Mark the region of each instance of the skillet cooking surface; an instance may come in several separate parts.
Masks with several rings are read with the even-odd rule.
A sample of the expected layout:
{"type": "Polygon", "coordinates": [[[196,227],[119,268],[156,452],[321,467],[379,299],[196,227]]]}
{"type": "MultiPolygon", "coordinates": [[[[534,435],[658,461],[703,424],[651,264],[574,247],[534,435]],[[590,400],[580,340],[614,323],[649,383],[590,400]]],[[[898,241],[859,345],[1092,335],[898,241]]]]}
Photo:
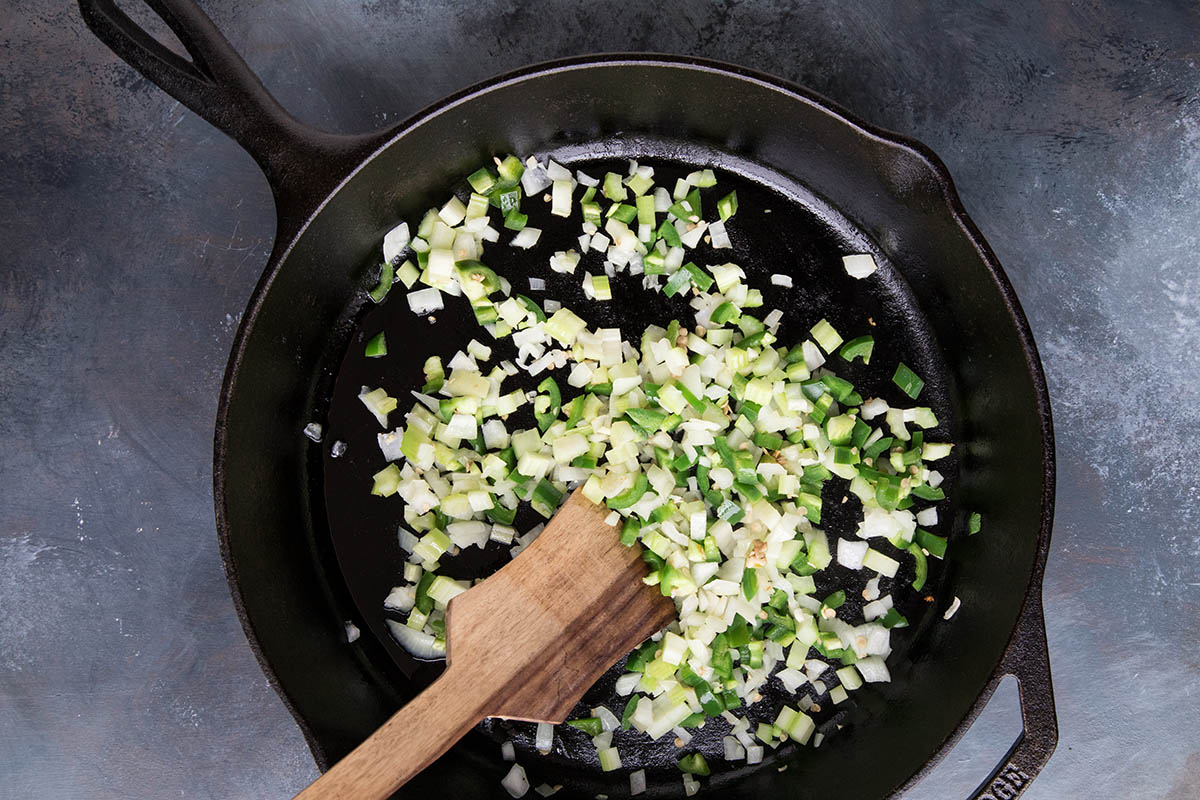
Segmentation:
{"type": "MultiPolygon", "coordinates": [[[[808,337],[809,327],[825,316],[847,340],[869,332],[877,341],[870,366],[831,357],[828,367],[854,383],[863,397],[881,396],[893,403],[932,406],[941,426],[926,433],[931,441],[956,441],[958,399],[931,327],[904,278],[863,234],[812,192],[784,176],[719,151],[661,139],[616,137],[537,154],[597,177],[610,170],[624,175],[629,157],[654,167],[656,185],[674,186],[675,178],[701,167],[716,166],[718,185],[703,192],[709,216],[715,199],[736,188],[740,209],[728,226],[734,247],[717,251],[703,243],[687,256],[702,266],[734,261],[747,272],[747,284],[765,294],[759,317],[776,307],[784,312],[778,344],[789,346],[808,337]],[[927,380],[919,401],[911,401],[889,380],[897,362],[903,360],[927,380]],[[852,279],[841,266],[842,254],[871,251],[881,269],[865,280],[852,279]],[[770,284],[771,273],[792,275],[794,289],[770,284]]],[[[494,340],[475,322],[465,298],[447,297],[433,324],[411,312],[398,282],[382,305],[363,304],[333,389],[324,442],[324,491],[329,524],[340,567],[364,622],[398,664],[406,695],[440,675],[441,665],[412,660],[387,632],[382,600],[401,579],[405,557],[395,533],[402,520],[402,500],[369,496],[372,475],[386,464],[375,441],[382,429],[357,398],[361,386],[381,386],[400,401],[388,427],[399,427],[423,381],[422,363],[436,353],[446,362],[472,338],[494,347],[491,364],[516,355],[510,339],[494,340]],[[376,359],[364,358],[363,343],[381,330],[387,332],[389,355],[376,359]],[[332,459],[329,446],[340,439],[348,445],[344,456],[332,459]]],[[[641,288],[642,277],[619,273],[612,279],[614,300],[600,304],[585,299],[580,286],[584,271],[599,272],[603,255],[589,251],[573,276],[550,271],[547,260],[555,250],[578,249],[579,213],[566,220],[549,215],[549,205],[539,196],[525,199],[522,208],[544,235],[529,251],[507,246],[512,232],[502,231],[501,242],[485,245],[481,260],[511,281],[514,292],[562,301],[596,327],[620,327],[624,338],[636,342],[647,324],[665,325],[673,318],[694,326],[689,296],[672,298],[641,288]],[[527,289],[530,275],[546,280],[544,293],[527,289]]],[[[627,772],[646,767],[650,785],[678,794],[681,782],[673,734],[652,742],[636,731],[615,733],[624,769],[602,774],[589,736],[568,726],[557,726],[553,753],[542,757],[533,747],[534,724],[488,720],[474,745],[499,762],[499,742],[512,738],[532,783],[562,784],[584,796],[628,793],[627,772]]],[[[881,593],[891,593],[912,626],[893,630],[894,653],[887,661],[898,676],[909,671],[899,667],[949,601],[927,602],[926,595],[938,597],[944,571],[939,560],[930,558],[930,579],[920,594],[911,589],[911,559],[901,557],[902,568],[895,579],[882,578],[881,593]]],[[[718,718],[696,731],[686,751],[702,750],[715,770],[705,784],[717,786],[795,755],[794,744],[770,751],[761,766],[724,762],[722,740],[730,726],[718,718]]],[[[853,727],[887,712],[877,690],[867,686],[836,707],[822,694],[823,712],[814,715],[827,735],[854,736],[853,727]]],[[[862,506],[837,477],[825,485],[822,527],[831,535],[852,537],[862,506]]],[[[507,562],[507,547],[492,543],[443,561],[444,572],[460,579],[487,573],[507,562]]],[[[618,663],[585,696],[572,719],[603,703],[619,715],[627,699],[616,694],[613,683],[623,670],[618,663]]],[[[748,714],[753,724],[773,721],[781,705],[811,692],[811,684],[794,697],[772,679],[748,714]]],[[[959,506],[956,456],[939,462],[948,498],[937,506],[942,520],[955,520],[959,506]]],[[[843,587],[863,586],[866,577],[835,564],[816,576],[819,596],[843,587]]],[[[521,371],[504,385],[529,390],[544,378],[521,371]]],[[[819,769],[823,752],[801,747],[803,768],[819,769]]],[[[516,527],[522,531],[543,520],[523,505],[516,527]]],[[[849,591],[846,620],[860,619],[861,595],[849,591]]],[[[507,421],[510,429],[533,426],[527,406],[507,421]]],[[[461,176],[447,176],[443,196],[466,185],[461,176]]],[[[376,274],[377,257],[363,264],[364,278],[376,274]]],[[[575,394],[557,375],[566,397],[575,394]]],[[[497,620],[497,626],[520,624],[518,620],[497,620]]]]}
{"type": "MultiPolygon", "coordinates": [[[[361,459],[372,449],[365,424],[350,417],[346,387],[359,363],[337,369],[363,328],[399,314],[390,338],[423,356],[430,346],[448,355],[465,319],[460,308],[458,330],[433,332],[392,305],[365,312],[362,288],[373,281],[381,238],[401,218],[413,220],[491,153],[552,151],[565,163],[633,155],[686,166],[714,163],[781,192],[765,201],[793,217],[783,236],[745,210],[732,235],[755,237],[756,250],[736,256],[756,279],[789,266],[799,280],[784,337],[806,329],[805,313],[828,314],[846,333],[859,333],[862,320],[844,317],[875,308],[884,334],[880,356],[902,357],[930,379],[925,393],[958,446],[945,529],[962,531],[967,508],[983,513],[987,534],[958,540],[937,584],[942,606],[953,592],[964,604],[953,624],[930,624],[932,612],[910,632],[903,658],[892,658],[893,682],[857,692],[852,730],[779,767],[718,774],[705,785],[725,797],[882,797],[914,784],[967,729],[1006,674],[1019,678],[1023,733],[971,797],[1016,797],[1047,761],[1058,739],[1040,591],[1052,525],[1054,482],[1053,431],[1047,388],[1032,336],[1011,285],[960,202],[944,165],[923,145],[863,123],[819,96],[759,72],[689,57],[611,54],[533,66],[461,91],[384,132],[332,135],[298,122],[275,100],[193,0],[144,0],[183,44],[187,58],[161,43],[109,0],[78,0],[87,25],[117,56],[239,143],[262,167],[277,203],[276,247],[238,328],[223,385],[214,435],[214,494],[217,528],[234,604],[256,656],[303,732],[322,768],[349,752],[429,679],[431,670],[393,661],[379,632],[380,601],[395,572],[394,517],[377,507],[360,520],[369,507],[361,459]],[[866,250],[855,229],[877,244],[883,273],[872,277],[873,297],[835,273],[840,250],[866,250]],[[297,433],[315,418],[355,444],[341,479],[317,446],[297,433]],[[371,633],[347,647],[342,625],[357,604],[371,633]],[[799,304],[810,296],[840,301],[814,311],[799,304]]],[[[508,797],[498,783],[506,768],[486,737],[476,735],[453,749],[404,788],[405,797],[508,797]]],[[[614,784],[582,762],[591,755],[573,743],[533,769],[535,780],[570,774],[569,794],[591,796],[614,784]]],[[[620,312],[627,336],[665,305],[655,296],[647,302],[620,298],[591,321],[620,312]]],[[[680,795],[677,773],[655,769],[650,796],[680,795]]],[[[492,264],[517,276],[532,262],[493,247],[492,264]]],[[[415,381],[415,361],[396,364],[388,381],[415,381]]],[[[579,294],[554,282],[550,289],[571,303],[579,294]]],[[[735,182],[748,200],[762,199],[752,186],[735,182]]],[[[653,752],[627,758],[658,764],[653,752]]]]}

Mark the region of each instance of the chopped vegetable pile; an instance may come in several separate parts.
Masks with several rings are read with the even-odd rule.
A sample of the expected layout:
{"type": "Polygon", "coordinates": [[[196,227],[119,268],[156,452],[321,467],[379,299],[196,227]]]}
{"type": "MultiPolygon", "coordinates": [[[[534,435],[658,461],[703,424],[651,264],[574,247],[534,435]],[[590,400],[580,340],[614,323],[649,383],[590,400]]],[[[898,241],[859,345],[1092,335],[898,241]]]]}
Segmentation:
{"type": "MultiPolygon", "coordinates": [[[[603,771],[622,768],[612,733],[630,728],[686,746],[690,729],[714,718],[729,727],[723,758],[756,763],[785,740],[819,745],[819,703],[839,704],[865,683],[889,681],[890,631],[908,624],[885,589],[908,563],[916,591],[925,584],[929,557],[944,558],[948,539],[926,530],[937,525],[942,476],[932,465],[951,454],[952,443],[924,439],[939,422],[932,409],[917,405],[925,382],[905,363],[886,364],[903,406],[863,394],[835,372],[840,364],[877,356],[872,334],[846,338],[825,318],[818,319],[800,341],[779,341],[783,311],[765,309],[761,292],[734,261],[700,265],[687,256],[703,240],[716,250],[734,248],[729,232],[739,211],[737,193],[715,191],[715,172],[701,169],[667,186],[655,186],[653,168],[631,162],[627,174],[584,175],[554,163],[508,157],[469,176],[470,193],[426,214],[412,236],[402,223],[383,239],[384,263],[372,300],[382,303],[398,281],[413,312],[425,315],[443,308],[448,295],[469,304],[488,339],[511,339],[518,357],[493,363],[493,348],[475,338],[445,364],[436,356],[425,361],[425,381],[400,427],[388,427],[401,402],[382,388],[363,387],[360,399],[384,429],[377,438],[386,465],[374,475],[373,495],[404,500],[400,544],[412,557],[384,606],[407,617],[389,624],[400,643],[418,658],[437,658],[445,652],[444,615],[448,602],[471,585],[440,573],[446,555],[497,541],[518,554],[541,530],[514,527],[521,503],[548,519],[573,487],[611,510],[609,520],[623,544],[642,546],[650,583],[675,601],[678,620],[630,654],[616,685],[627,704],[619,715],[602,706],[567,724],[593,737],[603,771]],[[577,275],[590,302],[612,302],[614,274],[642,275],[645,290],[689,298],[693,317],[633,331],[590,326],[588,308],[535,302],[482,262],[484,244],[500,241],[499,225],[512,232],[511,247],[532,248],[543,232],[529,225],[521,199],[546,191],[553,216],[581,219],[576,247],[555,252],[547,265],[552,272],[577,275]],[[857,496],[863,513],[855,528],[833,532],[822,529],[823,496],[857,496]],[[817,578],[835,562],[862,582],[819,593],[817,578]],[[768,681],[781,685],[797,701],[778,709],[755,708],[768,681]],[[520,372],[544,377],[531,393],[514,387],[520,372]],[[535,424],[518,428],[513,416],[531,410],[535,424]],[[866,602],[843,606],[856,593],[866,602]]],[[[690,795],[711,769],[702,752],[683,752],[677,764],[690,795]]],[[[853,278],[868,278],[877,268],[871,255],[852,254],[841,265],[853,278]]],[[[523,769],[515,764],[504,784],[515,797],[530,788],[523,769]]],[[[386,356],[387,339],[381,330],[366,343],[366,357],[386,356]]],[[[552,749],[554,730],[538,727],[537,749],[552,749]]],[[[634,795],[646,786],[641,770],[629,776],[634,795]]],[[[771,284],[790,288],[792,277],[774,274],[771,284]]]]}

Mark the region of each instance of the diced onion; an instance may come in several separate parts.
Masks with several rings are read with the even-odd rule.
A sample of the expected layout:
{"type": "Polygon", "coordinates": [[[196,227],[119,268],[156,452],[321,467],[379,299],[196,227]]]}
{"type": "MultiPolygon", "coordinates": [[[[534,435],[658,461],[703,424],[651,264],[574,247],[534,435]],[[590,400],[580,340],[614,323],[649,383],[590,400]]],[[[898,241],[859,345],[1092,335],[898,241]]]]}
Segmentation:
{"type": "Polygon", "coordinates": [[[868,254],[845,255],[842,259],[845,271],[852,277],[859,279],[867,277],[876,271],[877,266],[872,256],[868,254]]]}
{"type": "Polygon", "coordinates": [[[518,764],[514,764],[510,770],[502,780],[501,783],[504,789],[514,798],[521,798],[529,791],[530,787],[524,768],[518,764]]]}

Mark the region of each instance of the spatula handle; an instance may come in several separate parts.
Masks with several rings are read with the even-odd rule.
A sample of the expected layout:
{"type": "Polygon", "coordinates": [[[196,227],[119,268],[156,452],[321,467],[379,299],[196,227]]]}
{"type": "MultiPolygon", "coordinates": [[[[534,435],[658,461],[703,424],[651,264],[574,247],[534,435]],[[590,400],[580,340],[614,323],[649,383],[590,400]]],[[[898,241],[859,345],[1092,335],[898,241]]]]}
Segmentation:
{"type": "Polygon", "coordinates": [[[440,756],[484,718],[484,706],[488,696],[487,688],[470,669],[449,666],[440,678],[395,714],[374,733],[312,784],[296,796],[296,800],[366,800],[386,798],[440,756]]]}

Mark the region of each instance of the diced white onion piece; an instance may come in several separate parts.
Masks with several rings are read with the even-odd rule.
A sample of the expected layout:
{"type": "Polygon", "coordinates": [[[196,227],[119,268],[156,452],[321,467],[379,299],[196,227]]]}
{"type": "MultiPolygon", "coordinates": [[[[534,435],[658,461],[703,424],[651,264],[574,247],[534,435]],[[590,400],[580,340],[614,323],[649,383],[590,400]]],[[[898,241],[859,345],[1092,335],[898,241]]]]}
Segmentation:
{"type": "Polygon", "coordinates": [[[854,665],[862,677],[864,681],[868,683],[881,682],[891,682],[890,673],[882,658],[878,656],[871,656],[858,660],[854,665]]]}
{"type": "Polygon", "coordinates": [[[809,370],[814,370],[822,366],[825,362],[825,358],[815,343],[810,340],[805,340],[802,344],[802,351],[805,363],[809,370]]]}
{"type": "Polygon", "coordinates": [[[439,210],[438,215],[446,224],[452,227],[457,225],[462,222],[466,215],[466,206],[456,197],[451,197],[449,201],[439,210]]]}
{"type": "Polygon", "coordinates": [[[634,796],[644,793],[647,787],[647,781],[644,769],[640,769],[630,774],[630,794],[634,796]]]}
{"type": "Polygon", "coordinates": [[[776,285],[787,288],[793,288],[793,279],[790,275],[775,273],[770,276],[770,282],[772,285],[776,285]]]}
{"type": "Polygon", "coordinates": [[[534,166],[527,166],[521,177],[521,182],[524,192],[528,197],[536,194],[551,186],[552,180],[545,169],[539,165],[534,166]]]}
{"type": "Polygon", "coordinates": [[[513,766],[501,782],[506,791],[514,798],[521,798],[529,791],[530,785],[524,769],[518,764],[514,764],[513,766]]]}
{"type": "Polygon", "coordinates": [[[592,709],[592,716],[600,719],[604,731],[614,731],[620,728],[620,719],[611,711],[606,706],[599,706],[592,709]]]}
{"type": "Polygon", "coordinates": [[[407,301],[414,314],[423,315],[439,310],[444,307],[440,290],[434,287],[411,291],[407,295],[407,301]]]}
{"type": "Polygon", "coordinates": [[[322,424],[316,422],[310,422],[305,427],[302,432],[308,438],[312,441],[318,443],[322,440],[323,432],[322,424]]]}
{"type": "Polygon", "coordinates": [[[527,226],[520,231],[515,235],[510,243],[511,246],[526,249],[532,248],[538,241],[541,234],[541,230],[533,227],[527,226]]]}
{"type": "Polygon", "coordinates": [[[961,602],[959,597],[955,596],[951,604],[943,615],[943,620],[949,620],[955,615],[961,606],[961,602]]]}
{"type": "Polygon", "coordinates": [[[416,586],[394,587],[384,600],[383,604],[385,609],[406,613],[412,609],[415,603],[416,593],[416,586]]]}
{"type": "Polygon", "coordinates": [[[616,682],[616,691],[619,696],[627,696],[632,693],[639,683],[642,677],[641,673],[632,672],[621,675],[616,682]]]}
{"type": "Polygon", "coordinates": [[[546,166],[546,175],[553,181],[565,181],[570,182],[573,176],[570,170],[550,159],[546,166]]]}
{"type": "Polygon", "coordinates": [[[529,284],[530,291],[543,291],[546,285],[544,279],[533,277],[528,278],[529,284]]]}
{"type": "Polygon", "coordinates": [[[867,277],[876,271],[877,266],[872,256],[868,254],[845,255],[842,259],[845,271],[852,277],[859,279],[867,277]]]}
{"type": "Polygon", "coordinates": [[[889,409],[887,402],[880,398],[870,398],[862,404],[860,411],[860,416],[865,420],[870,420],[882,414],[886,413],[889,409]]]}
{"type": "Polygon", "coordinates": [[[763,758],[764,750],[763,746],[759,745],[753,745],[746,747],[746,760],[748,765],[753,765],[761,763],[763,758]]]}
{"type": "Polygon", "coordinates": [[[535,748],[541,753],[546,754],[550,752],[552,748],[554,726],[548,723],[540,722],[537,725],[535,739],[535,748]]]}
{"type": "Polygon", "coordinates": [[[862,611],[865,620],[870,621],[883,617],[893,605],[891,595],[886,595],[879,599],[864,604],[862,611]]]}
{"type": "Polygon", "coordinates": [[[700,221],[685,233],[680,234],[680,238],[684,246],[690,249],[696,247],[705,233],[709,226],[706,222],[700,221]]]}
{"type": "Polygon", "coordinates": [[[515,747],[512,741],[507,740],[501,744],[501,753],[503,761],[511,762],[515,761],[516,757],[515,751],[515,747]]]}
{"type": "Polygon", "coordinates": [[[714,249],[730,248],[732,246],[730,238],[726,230],[724,222],[718,220],[713,222],[708,225],[708,232],[711,239],[711,244],[714,249]]]}
{"type": "Polygon", "coordinates": [[[936,525],[938,521],[938,515],[936,507],[930,507],[920,511],[916,515],[916,519],[917,523],[923,526],[930,527],[936,525]]]}
{"type": "Polygon", "coordinates": [[[863,561],[863,565],[887,577],[894,577],[899,567],[899,562],[879,552],[869,548],[863,561]]]}
{"type": "Polygon", "coordinates": [[[617,748],[613,747],[609,747],[598,750],[598,757],[602,771],[608,772],[620,769],[621,765],[621,760],[617,748]]]}
{"type": "Polygon", "coordinates": [[[868,541],[855,541],[839,538],[837,554],[837,560],[839,564],[853,570],[860,570],[863,565],[863,560],[869,548],[868,541]]]}
{"type": "Polygon", "coordinates": [[[390,619],[386,621],[389,630],[403,648],[414,657],[422,659],[433,659],[444,658],[445,654],[444,646],[439,648],[436,643],[433,635],[409,627],[403,623],[390,619]]]}
{"type": "Polygon", "coordinates": [[[569,180],[555,180],[553,184],[551,213],[557,216],[568,217],[571,211],[572,185],[569,180]]]}
{"type": "Polygon", "coordinates": [[[404,222],[391,229],[383,238],[383,257],[385,262],[394,263],[408,246],[410,242],[410,233],[408,223],[404,222]]]}

